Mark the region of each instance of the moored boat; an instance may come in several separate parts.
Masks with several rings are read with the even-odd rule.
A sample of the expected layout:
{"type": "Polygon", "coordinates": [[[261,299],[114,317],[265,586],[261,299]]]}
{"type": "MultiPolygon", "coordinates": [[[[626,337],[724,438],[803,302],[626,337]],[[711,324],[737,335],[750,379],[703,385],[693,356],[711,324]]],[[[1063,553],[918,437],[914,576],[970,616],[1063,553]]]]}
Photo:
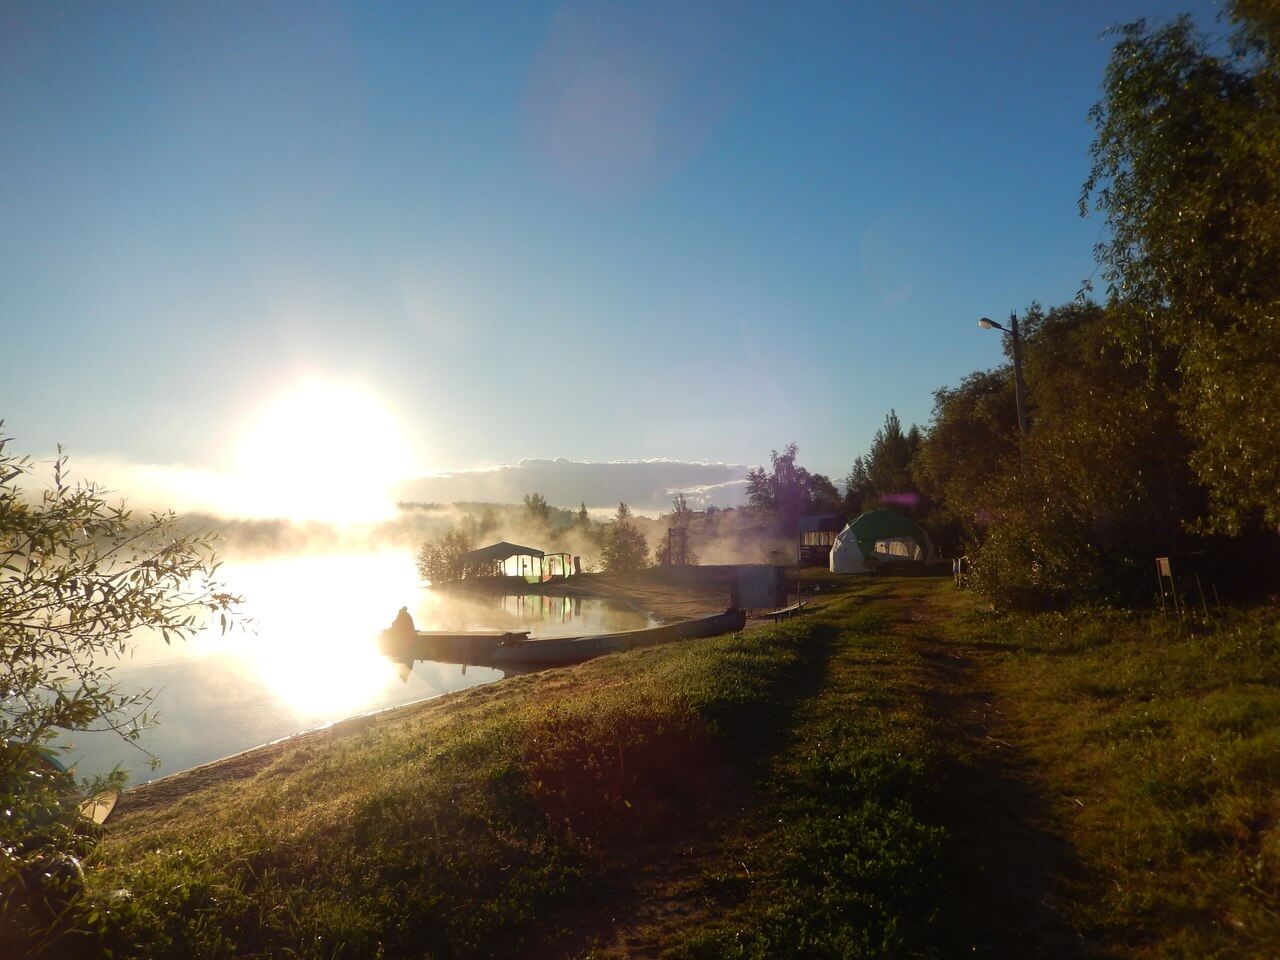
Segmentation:
{"type": "Polygon", "coordinates": [[[602,635],[536,640],[518,640],[501,644],[493,651],[491,661],[495,667],[537,668],[577,663],[602,655],[630,650],[677,640],[716,636],[741,630],[745,626],[746,612],[739,608],[730,608],[721,614],[642,629],[602,635]]]}
{"type": "Polygon", "coordinates": [[[747,615],[745,608],[731,607],[722,613],[706,617],[676,622],[671,625],[676,628],[679,639],[687,639],[716,636],[728,633],[741,631],[745,626],[747,615]]]}
{"type": "Polygon", "coordinates": [[[503,644],[527,639],[529,631],[492,631],[457,633],[442,631],[416,631],[411,633],[386,630],[379,636],[379,649],[384,655],[399,661],[427,660],[450,663],[481,665],[490,662],[494,652],[503,644]]]}

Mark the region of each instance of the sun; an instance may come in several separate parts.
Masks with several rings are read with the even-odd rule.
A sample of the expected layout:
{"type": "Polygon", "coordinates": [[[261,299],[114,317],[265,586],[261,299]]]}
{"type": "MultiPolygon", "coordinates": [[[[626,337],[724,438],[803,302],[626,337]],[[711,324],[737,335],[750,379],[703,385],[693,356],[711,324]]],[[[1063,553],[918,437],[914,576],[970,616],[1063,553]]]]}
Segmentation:
{"type": "Polygon", "coordinates": [[[387,517],[394,510],[392,487],[412,474],[416,464],[407,434],[390,407],[368,388],[355,382],[314,379],[294,384],[267,401],[242,435],[237,454],[241,509],[248,515],[342,522],[371,521],[387,517]]]}

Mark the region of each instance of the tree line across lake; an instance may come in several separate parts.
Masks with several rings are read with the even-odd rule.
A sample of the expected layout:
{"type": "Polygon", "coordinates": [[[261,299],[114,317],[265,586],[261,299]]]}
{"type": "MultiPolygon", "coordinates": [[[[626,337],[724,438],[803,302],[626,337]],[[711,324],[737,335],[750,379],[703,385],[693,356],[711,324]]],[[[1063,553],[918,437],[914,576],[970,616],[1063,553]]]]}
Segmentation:
{"type": "MultiPolygon", "coordinates": [[[[648,566],[648,540],[637,526],[632,511],[626,503],[620,503],[613,518],[607,522],[593,519],[584,502],[576,511],[552,506],[541,493],[535,492],[524,497],[522,506],[499,504],[450,505],[454,508],[470,506],[459,519],[438,535],[424,541],[417,552],[417,567],[422,578],[433,583],[445,583],[490,573],[491,563],[475,563],[469,555],[472,551],[497,539],[503,539],[550,552],[570,553],[583,559],[587,570],[598,568],[620,573],[648,566]]],[[[441,509],[437,504],[401,504],[405,507],[441,509]]],[[[677,498],[677,509],[688,513],[682,496],[677,498]]]]}

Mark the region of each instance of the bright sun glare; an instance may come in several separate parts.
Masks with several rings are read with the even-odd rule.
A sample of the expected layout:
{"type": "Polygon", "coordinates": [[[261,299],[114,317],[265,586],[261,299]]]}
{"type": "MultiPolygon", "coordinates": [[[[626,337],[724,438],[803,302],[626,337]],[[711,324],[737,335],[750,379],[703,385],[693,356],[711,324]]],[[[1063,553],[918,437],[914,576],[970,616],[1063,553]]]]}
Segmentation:
{"type": "Polygon", "coordinates": [[[333,720],[370,705],[380,692],[397,683],[394,665],[379,653],[374,640],[378,628],[388,623],[400,604],[412,602],[420,590],[415,571],[400,552],[364,556],[328,555],[286,557],[229,566],[225,575],[231,587],[246,596],[247,629],[223,634],[214,625],[195,639],[192,652],[199,654],[222,651],[234,654],[279,700],[303,716],[316,720],[333,720]]]}
{"type": "Polygon", "coordinates": [[[250,515],[351,522],[385,519],[393,509],[392,485],[412,474],[415,466],[410,444],[394,413],[374,393],[355,383],[312,379],[293,386],[270,399],[244,434],[238,450],[241,511],[250,515]]]}

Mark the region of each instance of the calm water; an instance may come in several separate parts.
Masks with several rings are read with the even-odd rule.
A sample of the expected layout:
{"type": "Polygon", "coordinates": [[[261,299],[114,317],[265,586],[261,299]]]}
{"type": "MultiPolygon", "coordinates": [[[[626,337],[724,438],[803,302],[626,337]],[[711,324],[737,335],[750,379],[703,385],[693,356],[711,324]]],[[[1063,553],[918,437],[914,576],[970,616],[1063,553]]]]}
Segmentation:
{"type": "Polygon", "coordinates": [[[536,638],[639,628],[652,623],[643,613],[605,601],[536,596],[461,598],[442,595],[420,585],[409,552],[393,551],[375,554],[289,556],[252,563],[226,564],[219,573],[232,589],[245,597],[246,626],[223,635],[215,627],[188,641],[167,648],[159,638],[140,638],[131,658],[118,664],[114,674],[123,689],[152,689],[160,724],[145,733],[140,743],[163,763],[151,773],[146,755],[110,734],[78,734],[62,757],[85,775],[107,771],[118,763],[138,781],[175,772],[275,739],[348,717],[499,679],[500,672],[483,668],[417,662],[406,680],[376,649],[376,634],[406,605],[420,630],[529,629],[536,638]]]}

